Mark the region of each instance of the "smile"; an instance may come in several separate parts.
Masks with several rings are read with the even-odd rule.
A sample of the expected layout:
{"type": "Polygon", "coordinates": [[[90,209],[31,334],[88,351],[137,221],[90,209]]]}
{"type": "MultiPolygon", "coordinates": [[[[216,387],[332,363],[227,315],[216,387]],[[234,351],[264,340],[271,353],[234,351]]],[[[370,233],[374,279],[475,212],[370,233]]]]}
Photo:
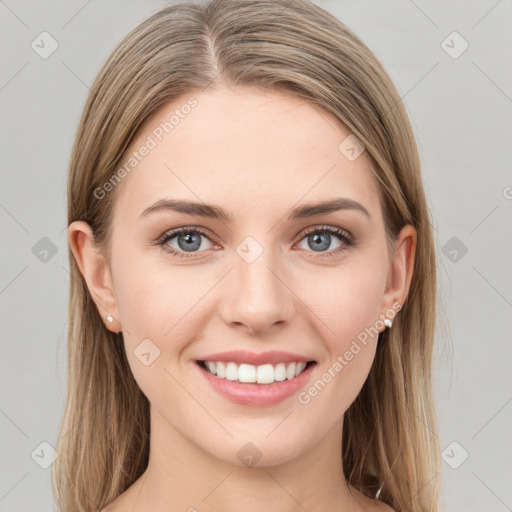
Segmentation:
{"type": "Polygon", "coordinates": [[[204,360],[197,360],[194,365],[202,376],[202,381],[207,383],[208,387],[221,397],[241,406],[264,407],[275,405],[292,397],[305,387],[312,376],[313,371],[317,363],[313,361],[267,363],[256,365],[244,363],[204,360]]]}
{"type": "Polygon", "coordinates": [[[287,380],[291,380],[298,376],[309,366],[314,363],[313,361],[305,362],[295,362],[271,364],[255,365],[244,363],[238,364],[234,362],[208,361],[197,361],[202,368],[218,378],[243,383],[272,384],[276,382],[281,382],[287,380]]]}

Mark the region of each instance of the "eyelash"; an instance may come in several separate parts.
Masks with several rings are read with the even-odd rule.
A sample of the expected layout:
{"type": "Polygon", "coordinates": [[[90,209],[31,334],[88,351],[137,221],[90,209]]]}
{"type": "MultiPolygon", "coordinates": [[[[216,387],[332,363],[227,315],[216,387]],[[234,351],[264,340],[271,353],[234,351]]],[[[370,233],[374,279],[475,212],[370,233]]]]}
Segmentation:
{"type": "MultiPolygon", "coordinates": [[[[313,257],[318,258],[332,257],[356,245],[351,236],[345,231],[341,229],[328,226],[319,226],[309,229],[304,232],[300,241],[311,235],[321,233],[328,233],[339,238],[345,245],[333,251],[322,253],[313,257]]],[[[211,238],[208,233],[199,228],[193,227],[183,227],[166,233],[156,242],[161,246],[162,250],[174,256],[184,259],[195,258],[194,253],[189,253],[178,251],[166,244],[170,240],[181,234],[188,233],[200,234],[212,242],[215,243],[211,238]]]]}

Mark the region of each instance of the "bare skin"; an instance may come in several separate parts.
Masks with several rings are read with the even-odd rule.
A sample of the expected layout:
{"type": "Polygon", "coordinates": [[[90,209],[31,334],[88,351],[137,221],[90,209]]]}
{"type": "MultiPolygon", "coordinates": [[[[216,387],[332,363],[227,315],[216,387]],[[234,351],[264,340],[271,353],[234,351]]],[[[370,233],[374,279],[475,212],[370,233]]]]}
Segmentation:
{"type": "MultiPolygon", "coordinates": [[[[326,509],[336,511],[352,510],[360,512],[396,512],[389,505],[377,500],[369,498],[349,484],[349,489],[354,499],[352,504],[344,508],[336,504],[332,504],[331,507],[326,509]]],[[[140,493],[144,484],[145,472],[141,477],[113,502],[99,512],[128,512],[135,510],[134,506],[137,502],[140,493]]],[[[297,512],[305,510],[301,506],[297,505],[295,509],[297,512]]],[[[211,510],[206,507],[200,506],[195,510],[211,510]]],[[[194,512],[192,509],[188,512],[194,512]]],[[[277,508],[272,510],[278,510],[277,508]]]]}
{"type": "MultiPolygon", "coordinates": [[[[412,226],[405,226],[396,241],[393,257],[388,257],[382,214],[377,189],[364,154],[351,162],[337,147],[350,134],[340,129],[323,111],[291,96],[248,88],[234,90],[223,88],[193,94],[198,103],[117,186],[110,259],[91,245],[92,233],[88,224],[77,220],[69,228],[69,243],[101,315],[115,318],[105,328],[122,333],[133,376],[151,403],[150,461],[146,473],[102,511],[107,512],[172,511],[222,512],[276,510],[284,512],[389,511],[393,509],[347,485],[341,462],[342,417],[362,388],[375,357],[377,338],[374,334],[319,393],[305,405],[294,395],[275,405],[259,407],[233,403],[215,392],[201,376],[196,360],[210,353],[240,349],[256,352],[279,350],[304,355],[316,361],[307,389],[331,368],[338,357],[347,353],[364,330],[373,326],[383,331],[382,319],[397,314],[394,307],[405,302],[411,281],[417,234],[412,226]],[[143,211],[163,197],[218,205],[233,216],[232,222],[164,210],[141,216],[143,211]],[[289,221],[289,212],[298,206],[342,197],[356,201],[368,211],[345,209],[289,221]],[[179,236],[166,241],[167,248],[191,256],[185,259],[165,251],[157,242],[165,233],[181,227],[201,228],[206,234],[193,252],[186,252],[179,236]],[[325,231],[318,234],[326,243],[319,251],[305,233],[310,227],[344,229],[355,242],[355,246],[325,231]],[[147,338],[161,351],[150,365],[143,365],[133,351],[147,338]],[[236,250],[249,235],[263,252],[249,264],[236,250]],[[256,446],[261,458],[254,467],[246,467],[236,454],[249,442],[256,446]]],[[[193,95],[187,95],[161,110],[143,125],[129,151],[139,148],[155,128],[193,95]]]]}

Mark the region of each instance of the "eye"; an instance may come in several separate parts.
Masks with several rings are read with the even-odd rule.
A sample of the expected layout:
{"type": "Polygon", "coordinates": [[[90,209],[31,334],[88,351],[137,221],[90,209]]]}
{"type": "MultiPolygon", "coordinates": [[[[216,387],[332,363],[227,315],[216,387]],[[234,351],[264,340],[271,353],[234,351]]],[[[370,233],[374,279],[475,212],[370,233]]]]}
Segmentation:
{"type": "Polygon", "coordinates": [[[306,239],[306,242],[309,246],[314,248],[314,252],[320,252],[320,255],[313,257],[331,257],[340,253],[351,247],[356,245],[353,239],[346,231],[339,228],[335,228],[330,226],[320,226],[309,229],[305,232],[301,241],[306,239]],[[328,249],[332,241],[332,234],[342,242],[339,247],[334,250],[330,251],[324,253],[324,249],[328,249]]]}
{"type": "Polygon", "coordinates": [[[158,243],[164,251],[183,259],[195,257],[194,252],[202,246],[202,236],[211,242],[210,236],[205,232],[198,228],[184,227],[167,233],[160,239],[158,243]],[[169,242],[173,241],[175,238],[179,248],[175,248],[169,245],[169,242]]]}
{"type": "MultiPolygon", "coordinates": [[[[196,257],[196,254],[203,245],[202,238],[206,238],[210,243],[214,244],[209,234],[199,228],[191,227],[182,227],[166,233],[159,239],[158,243],[164,251],[182,259],[192,258],[196,257]],[[178,247],[172,247],[169,243],[175,239],[178,247]]],[[[330,257],[338,254],[351,247],[356,245],[350,234],[340,228],[336,228],[329,226],[317,226],[306,231],[301,240],[305,240],[319,255],[313,257],[330,257]],[[332,242],[332,236],[334,236],[342,243],[335,250],[327,251],[332,242]]]]}

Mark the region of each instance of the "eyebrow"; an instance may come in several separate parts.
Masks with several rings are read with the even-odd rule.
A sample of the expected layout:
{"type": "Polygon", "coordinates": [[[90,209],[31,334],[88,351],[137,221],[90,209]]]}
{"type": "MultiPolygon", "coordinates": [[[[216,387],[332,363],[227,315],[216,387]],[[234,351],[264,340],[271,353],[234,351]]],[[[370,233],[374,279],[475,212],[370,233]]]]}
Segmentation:
{"type": "MultiPolygon", "coordinates": [[[[140,217],[145,217],[153,213],[169,210],[181,213],[216,219],[228,222],[233,222],[233,216],[219,206],[193,202],[186,200],[162,199],[147,208],[141,213],[140,217]]],[[[287,218],[288,221],[301,219],[343,210],[352,210],[361,212],[369,219],[371,219],[371,215],[365,207],[359,203],[351,199],[345,198],[336,198],[327,201],[303,204],[293,209],[287,218]]]]}

